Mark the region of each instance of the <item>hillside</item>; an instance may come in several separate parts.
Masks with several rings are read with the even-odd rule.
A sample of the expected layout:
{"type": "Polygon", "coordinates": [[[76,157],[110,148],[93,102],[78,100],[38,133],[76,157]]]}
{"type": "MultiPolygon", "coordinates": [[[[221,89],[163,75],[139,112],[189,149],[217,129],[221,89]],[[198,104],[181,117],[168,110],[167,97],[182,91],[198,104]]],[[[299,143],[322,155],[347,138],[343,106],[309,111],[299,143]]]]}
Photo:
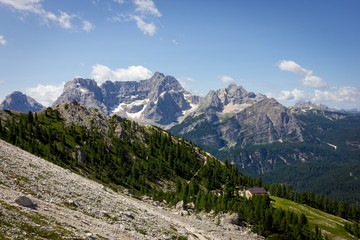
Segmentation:
{"type": "Polygon", "coordinates": [[[345,231],[344,227],[345,223],[350,223],[349,221],[339,217],[332,215],[302,204],[296,203],[292,201],[286,199],[272,196],[271,198],[273,206],[277,208],[281,208],[285,210],[290,210],[299,213],[303,213],[307,218],[310,224],[310,226],[315,232],[315,226],[318,226],[319,230],[321,230],[322,234],[327,236],[331,239],[335,240],[340,239],[346,239],[353,240],[358,239],[345,231]]]}
{"type": "Polygon", "coordinates": [[[184,210],[169,207],[162,202],[151,201],[148,197],[147,202],[141,201],[120,192],[116,192],[100,184],[83,177],[69,170],[64,169],[0,140],[0,239],[62,239],[66,238],[77,239],[174,239],[178,236],[190,239],[262,239],[251,232],[249,228],[234,225],[223,219],[221,224],[217,224],[212,214],[191,214],[184,210]],[[17,197],[27,195],[37,206],[32,208],[24,207],[14,202],[17,197]]]}
{"type": "Polygon", "coordinates": [[[299,157],[301,152],[303,156],[310,156],[310,160],[304,157],[304,161],[297,163],[289,162],[290,164],[279,167],[271,172],[263,174],[263,180],[271,182],[279,182],[291,184],[299,190],[313,191],[317,193],[327,195],[328,197],[356,204],[360,204],[360,164],[359,160],[360,152],[360,120],[359,116],[338,113],[315,109],[303,109],[291,109],[295,117],[296,117],[307,134],[308,139],[311,137],[315,139],[312,143],[305,144],[269,145],[260,147],[272,150],[277,153],[283,151],[285,157],[287,149],[292,148],[299,150],[299,157]],[[279,150],[280,146],[284,146],[284,150],[279,150]]]}

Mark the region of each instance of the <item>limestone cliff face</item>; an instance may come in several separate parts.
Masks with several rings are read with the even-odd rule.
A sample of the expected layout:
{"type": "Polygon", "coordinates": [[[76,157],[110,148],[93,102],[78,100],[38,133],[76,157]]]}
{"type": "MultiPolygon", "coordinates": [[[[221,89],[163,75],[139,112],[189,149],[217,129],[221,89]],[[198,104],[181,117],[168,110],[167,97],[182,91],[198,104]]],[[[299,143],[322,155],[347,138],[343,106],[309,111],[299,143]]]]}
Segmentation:
{"type": "Polygon", "coordinates": [[[75,100],[87,107],[91,109],[95,109],[96,108],[103,112],[107,112],[107,108],[103,102],[103,98],[102,93],[100,88],[95,81],[90,79],[77,78],[72,81],[66,83],[64,87],[63,93],[61,95],[53,104],[54,107],[60,103],[68,103],[75,100]]]}
{"type": "Polygon", "coordinates": [[[274,99],[270,99],[263,95],[259,94],[250,93],[232,83],[228,88],[212,91],[201,101],[199,107],[179,125],[171,129],[174,133],[189,137],[199,144],[215,149],[224,148],[228,148],[235,145],[243,147],[249,145],[270,143],[276,141],[303,141],[301,129],[296,120],[288,109],[279,103],[274,99]]]}
{"type": "Polygon", "coordinates": [[[191,104],[196,104],[200,98],[194,98],[190,93],[186,92],[175,78],[170,76],[166,76],[160,73],[156,73],[149,79],[140,81],[116,82],[108,81],[104,83],[99,87],[94,80],[86,79],[75,79],[65,85],[63,94],[54,102],[53,107],[60,103],[65,103],[70,102],[74,99],[85,106],[92,109],[96,108],[108,115],[116,114],[122,117],[134,120],[141,123],[151,124],[165,128],[175,124],[179,117],[183,116],[186,111],[191,110],[191,104]]]}
{"type": "Polygon", "coordinates": [[[16,91],[11,94],[7,96],[6,97],[4,101],[0,104],[0,109],[10,110],[14,110],[26,113],[30,111],[35,112],[36,112],[45,108],[44,106],[32,98],[18,91],[16,91]]]}

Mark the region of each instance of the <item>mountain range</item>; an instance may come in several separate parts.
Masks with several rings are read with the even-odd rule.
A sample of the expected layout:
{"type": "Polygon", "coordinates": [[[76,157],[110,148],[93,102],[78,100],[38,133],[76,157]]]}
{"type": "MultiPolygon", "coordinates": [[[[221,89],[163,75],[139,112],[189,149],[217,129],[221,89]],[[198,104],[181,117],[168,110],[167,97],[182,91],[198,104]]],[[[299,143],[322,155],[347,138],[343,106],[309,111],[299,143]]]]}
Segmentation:
{"type": "MultiPolygon", "coordinates": [[[[195,96],[186,91],[175,78],[157,72],[149,79],[140,81],[120,82],[107,81],[99,86],[94,80],[90,79],[77,78],[65,84],[64,90],[60,97],[54,102],[53,107],[61,103],[68,103],[75,100],[86,107],[92,109],[96,109],[107,115],[117,115],[144,124],[154,125],[168,130],[173,134],[183,137],[200,146],[223,160],[227,159],[236,164],[241,171],[255,177],[262,176],[266,181],[290,183],[302,190],[312,190],[342,200],[355,203],[360,201],[360,194],[343,195],[346,190],[360,190],[360,185],[357,180],[360,176],[360,165],[358,156],[360,155],[360,117],[350,114],[337,112],[322,105],[317,105],[307,102],[297,104],[293,107],[285,107],[274,99],[264,95],[246,91],[243,87],[231,83],[227,88],[211,91],[204,97],[195,96]],[[342,184],[336,183],[328,185],[334,179],[341,179],[342,184]]],[[[28,105],[24,100],[24,105],[28,105]]]]}
{"type": "Polygon", "coordinates": [[[200,97],[192,95],[183,89],[179,82],[173,77],[159,73],[155,73],[150,79],[140,81],[120,82],[116,82],[108,81],[99,86],[94,80],[78,78],[65,84],[64,90],[60,97],[54,102],[53,107],[60,103],[67,103],[74,99],[85,106],[92,109],[96,108],[108,115],[116,114],[123,117],[145,124],[150,124],[165,128],[175,124],[181,116],[192,110],[199,102],[200,97]]]}

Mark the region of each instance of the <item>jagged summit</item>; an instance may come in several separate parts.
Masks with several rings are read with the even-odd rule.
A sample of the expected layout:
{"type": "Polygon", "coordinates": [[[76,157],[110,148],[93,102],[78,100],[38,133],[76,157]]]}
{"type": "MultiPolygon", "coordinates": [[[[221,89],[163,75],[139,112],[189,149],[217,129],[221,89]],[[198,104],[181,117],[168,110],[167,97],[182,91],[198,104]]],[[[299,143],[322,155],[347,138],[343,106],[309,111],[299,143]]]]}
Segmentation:
{"type": "Polygon", "coordinates": [[[205,147],[212,149],[219,149],[223,148],[227,149],[234,146],[242,147],[254,144],[263,144],[278,141],[303,141],[301,130],[296,120],[292,115],[289,109],[282,105],[272,98],[268,99],[265,95],[248,92],[242,87],[231,83],[228,87],[215,91],[210,91],[200,103],[198,108],[181,123],[170,130],[173,134],[183,136],[205,147]]]}
{"type": "Polygon", "coordinates": [[[70,81],[65,84],[63,93],[61,95],[53,104],[53,107],[60,103],[67,103],[73,101],[74,99],[78,101],[89,108],[97,108],[101,111],[106,113],[107,109],[106,106],[101,102],[103,101],[102,92],[100,88],[97,84],[95,80],[89,79],[80,78],[76,78],[72,81],[70,81]]]}
{"type": "Polygon", "coordinates": [[[6,97],[4,101],[0,104],[0,109],[13,110],[14,110],[27,113],[28,111],[36,112],[45,108],[42,104],[39,103],[34,99],[26,95],[19,91],[14,91],[14,92],[7,96],[6,97]]]}
{"type": "Polygon", "coordinates": [[[120,116],[137,121],[141,123],[155,125],[166,128],[176,123],[179,117],[184,116],[185,112],[193,108],[192,104],[196,104],[199,99],[193,98],[191,94],[185,91],[178,81],[174,77],[165,75],[161,73],[157,72],[149,79],[134,81],[116,81],[118,82],[107,81],[99,87],[94,80],[78,78],[70,82],[66,83],[63,94],[55,101],[54,106],[60,103],[66,103],[75,100],[87,107],[93,109],[97,108],[102,112],[108,115],[116,114],[120,116]]]}
{"type": "Polygon", "coordinates": [[[293,106],[296,107],[308,107],[312,108],[310,107],[316,108],[320,110],[333,110],[331,109],[327,106],[323,104],[317,104],[313,103],[310,101],[301,101],[303,102],[298,102],[293,106]]]}
{"type": "Polygon", "coordinates": [[[252,92],[248,92],[241,86],[237,86],[234,82],[226,88],[220,89],[216,91],[211,90],[205,97],[203,101],[200,103],[199,112],[214,111],[219,115],[227,114],[232,113],[236,113],[241,111],[247,107],[266,98],[266,96],[261,94],[256,94],[252,92]]]}

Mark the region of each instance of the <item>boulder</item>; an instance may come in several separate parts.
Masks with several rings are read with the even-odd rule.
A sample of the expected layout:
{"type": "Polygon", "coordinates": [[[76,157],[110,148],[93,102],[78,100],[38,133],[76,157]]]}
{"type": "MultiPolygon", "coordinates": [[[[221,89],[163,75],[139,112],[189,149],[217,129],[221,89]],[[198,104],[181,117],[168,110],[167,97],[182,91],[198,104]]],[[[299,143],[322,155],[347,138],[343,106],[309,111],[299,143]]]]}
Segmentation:
{"type": "Polygon", "coordinates": [[[73,157],[80,163],[84,163],[86,160],[86,156],[84,152],[80,146],[76,146],[73,153],[72,154],[73,157]]]}
{"type": "Polygon", "coordinates": [[[132,196],[133,194],[133,192],[129,189],[125,189],[124,188],[123,193],[129,196],[132,196]]]}
{"type": "Polygon", "coordinates": [[[189,209],[195,209],[195,204],[192,202],[188,203],[187,202],[186,207],[189,209]]]}
{"type": "Polygon", "coordinates": [[[37,206],[37,204],[29,198],[26,196],[20,196],[16,198],[14,202],[24,207],[32,208],[36,208],[37,206]]]}
{"type": "Polygon", "coordinates": [[[175,209],[176,207],[176,210],[181,211],[181,210],[185,210],[185,206],[183,201],[179,201],[176,205],[175,209]]]}
{"type": "Polygon", "coordinates": [[[230,224],[239,225],[241,224],[239,218],[238,214],[236,213],[232,213],[234,214],[227,214],[223,217],[222,222],[225,224],[230,224]]]}

